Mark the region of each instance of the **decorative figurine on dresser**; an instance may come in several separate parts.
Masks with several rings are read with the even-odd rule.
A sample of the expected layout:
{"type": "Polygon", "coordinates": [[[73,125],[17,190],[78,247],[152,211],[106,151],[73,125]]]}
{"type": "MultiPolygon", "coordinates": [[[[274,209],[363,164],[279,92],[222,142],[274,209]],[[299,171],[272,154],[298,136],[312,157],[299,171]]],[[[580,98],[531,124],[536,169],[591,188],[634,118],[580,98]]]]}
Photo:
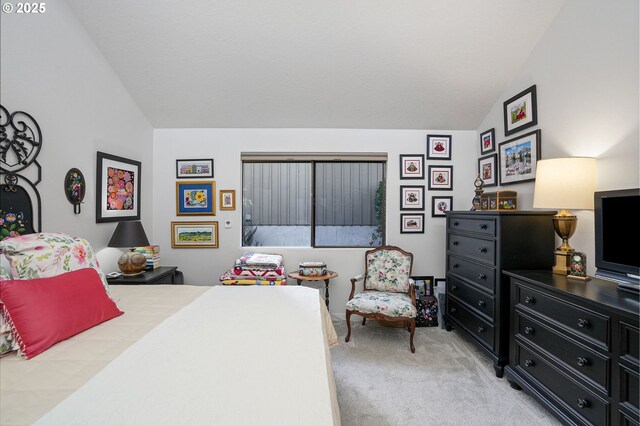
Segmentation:
{"type": "Polygon", "coordinates": [[[550,269],[553,263],[553,251],[555,244],[555,234],[551,219],[555,211],[450,211],[446,213],[447,229],[447,246],[445,324],[447,330],[457,328],[488,354],[493,359],[496,376],[502,377],[504,366],[508,363],[509,347],[509,281],[503,274],[503,269],[550,269]]]}

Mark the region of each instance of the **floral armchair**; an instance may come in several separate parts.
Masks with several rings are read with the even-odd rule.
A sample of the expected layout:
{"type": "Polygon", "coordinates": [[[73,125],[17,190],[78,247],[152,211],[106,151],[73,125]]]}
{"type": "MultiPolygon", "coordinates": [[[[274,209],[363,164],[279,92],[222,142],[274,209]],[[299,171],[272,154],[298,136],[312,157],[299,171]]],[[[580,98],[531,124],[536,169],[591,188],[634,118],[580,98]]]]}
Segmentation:
{"type": "Polygon", "coordinates": [[[351,327],[350,318],[352,314],[363,316],[362,324],[365,325],[367,318],[390,321],[403,321],[410,333],[410,343],[411,353],[415,352],[413,340],[415,330],[416,306],[415,286],[410,277],[413,259],[413,255],[395,246],[382,246],[365,252],[365,273],[351,279],[352,287],[349,299],[346,305],[346,317],[348,332],[345,341],[349,342],[351,335],[351,327]],[[364,291],[354,295],[356,284],[362,280],[364,291]]]}

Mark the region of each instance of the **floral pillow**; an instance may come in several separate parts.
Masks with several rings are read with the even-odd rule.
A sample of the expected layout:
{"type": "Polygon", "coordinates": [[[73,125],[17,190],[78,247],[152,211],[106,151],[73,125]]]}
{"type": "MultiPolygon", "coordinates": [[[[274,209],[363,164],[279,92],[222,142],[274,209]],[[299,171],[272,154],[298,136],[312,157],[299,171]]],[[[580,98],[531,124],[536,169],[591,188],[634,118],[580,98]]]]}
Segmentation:
{"type": "Polygon", "coordinates": [[[94,268],[97,272],[108,295],[109,293],[106,277],[100,267],[94,251],[88,242],[84,239],[61,233],[36,233],[10,238],[6,238],[0,241],[0,249],[5,255],[9,261],[11,276],[15,279],[27,279],[52,277],[60,274],[85,268],[94,268]]]}
{"type": "MultiPolygon", "coordinates": [[[[2,312],[2,302],[0,299],[0,356],[2,356],[18,349],[18,345],[13,338],[9,324],[5,320],[4,316],[2,312]]],[[[12,279],[8,271],[0,264],[0,281],[8,280],[12,279]]]]}
{"type": "Polygon", "coordinates": [[[367,263],[367,275],[365,279],[365,289],[370,290],[405,293],[409,291],[409,280],[411,272],[411,265],[412,257],[404,254],[396,250],[380,250],[368,254],[366,259],[367,263]]]}

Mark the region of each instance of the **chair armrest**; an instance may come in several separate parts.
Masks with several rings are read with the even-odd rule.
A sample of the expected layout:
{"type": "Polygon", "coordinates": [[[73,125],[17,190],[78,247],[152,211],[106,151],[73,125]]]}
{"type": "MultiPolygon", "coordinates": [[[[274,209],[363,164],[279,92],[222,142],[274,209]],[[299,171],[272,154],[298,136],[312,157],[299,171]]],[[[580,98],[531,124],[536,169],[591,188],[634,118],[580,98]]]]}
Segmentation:
{"type": "Polygon", "coordinates": [[[350,280],[352,285],[351,292],[348,300],[350,300],[354,297],[355,291],[355,286],[356,282],[363,281],[364,279],[364,274],[361,274],[355,277],[350,280]]]}

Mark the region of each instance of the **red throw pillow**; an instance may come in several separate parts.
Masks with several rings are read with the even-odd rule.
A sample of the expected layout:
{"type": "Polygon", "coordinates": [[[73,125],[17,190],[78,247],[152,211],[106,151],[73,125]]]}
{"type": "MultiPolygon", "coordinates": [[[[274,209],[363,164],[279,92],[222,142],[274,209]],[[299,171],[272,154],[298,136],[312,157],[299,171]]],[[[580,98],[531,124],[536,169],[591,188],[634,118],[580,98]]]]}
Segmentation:
{"type": "Polygon", "coordinates": [[[13,332],[14,336],[26,358],[32,358],[57,343],[96,325],[123,314],[112,300],[108,297],[98,274],[94,268],[86,268],[51,277],[28,280],[6,280],[0,282],[0,300],[3,305],[3,313],[13,332]]]}

